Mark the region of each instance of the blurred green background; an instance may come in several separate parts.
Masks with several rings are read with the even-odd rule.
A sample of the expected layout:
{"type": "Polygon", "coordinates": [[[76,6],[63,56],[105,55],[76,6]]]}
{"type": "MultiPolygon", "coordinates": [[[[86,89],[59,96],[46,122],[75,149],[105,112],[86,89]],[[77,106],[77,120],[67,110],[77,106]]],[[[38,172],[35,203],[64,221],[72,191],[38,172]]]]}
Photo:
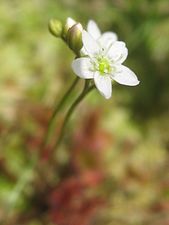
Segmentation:
{"type": "MultiPolygon", "coordinates": [[[[169,225],[169,219],[169,0],[163,0],[45,0],[0,0],[0,7],[0,150],[0,224],[9,225],[80,225],[169,225]],[[113,86],[113,94],[111,100],[105,100],[97,91],[93,91],[78,107],[67,128],[65,137],[58,151],[52,156],[55,160],[49,163],[50,148],[40,149],[50,116],[56,104],[61,98],[75,77],[71,69],[71,65],[74,55],[62,41],[52,36],[48,30],[48,21],[52,18],[59,19],[64,22],[68,16],[80,22],[85,27],[89,19],[95,20],[102,31],[113,31],[117,33],[120,40],[125,41],[129,50],[129,55],[125,64],[136,73],[140,81],[140,85],[132,88],[118,85],[113,86]]],[[[52,141],[56,139],[67,108],[82,89],[83,79],[77,86],[69,98],[68,103],[59,115],[52,141]]]]}

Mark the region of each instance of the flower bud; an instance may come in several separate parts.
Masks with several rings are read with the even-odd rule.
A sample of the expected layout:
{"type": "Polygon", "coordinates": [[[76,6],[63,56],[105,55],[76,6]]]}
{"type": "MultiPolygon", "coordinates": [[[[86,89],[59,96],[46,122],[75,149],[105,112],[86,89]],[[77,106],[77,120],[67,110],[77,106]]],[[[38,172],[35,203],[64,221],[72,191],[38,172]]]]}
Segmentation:
{"type": "Polygon", "coordinates": [[[59,20],[53,19],[52,19],[49,21],[49,25],[48,23],[49,30],[51,33],[52,34],[56,37],[61,37],[63,29],[63,25],[62,24],[59,20]]]}
{"type": "Polygon", "coordinates": [[[68,38],[67,37],[68,30],[74,25],[76,24],[76,21],[69,17],[68,17],[66,21],[66,23],[63,30],[63,34],[62,34],[64,39],[68,38]]]}
{"type": "Polygon", "coordinates": [[[83,28],[81,24],[79,23],[77,23],[71,27],[68,31],[67,38],[67,42],[70,48],[78,55],[80,51],[80,50],[82,47],[82,32],[83,28]]]}

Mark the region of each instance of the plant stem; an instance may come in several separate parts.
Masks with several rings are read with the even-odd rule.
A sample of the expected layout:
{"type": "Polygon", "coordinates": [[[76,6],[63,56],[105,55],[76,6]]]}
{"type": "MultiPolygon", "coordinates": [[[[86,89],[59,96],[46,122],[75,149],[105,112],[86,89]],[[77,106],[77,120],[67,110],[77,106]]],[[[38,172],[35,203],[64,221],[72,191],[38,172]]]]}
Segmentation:
{"type": "Polygon", "coordinates": [[[53,130],[54,122],[58,113],[64,104],[66,100],[76,85],[79,80],[79,79],[80,78],[76,77],[72,84],[65,94],[60,101],[56,106],[51,117],[49,121],[47,130],[41,147],[43,148],[48,142],[51,136],[52,130],[53,130]]]}
{"type": "Polygon", "coordinates": [[[89,86],[89,82],[91,81],[87,80],[85,82],[84,88],[80,95],[78,97],[73,103],[69,109],[65,117],[65,119],[62,126],[59,137],[58,138],[55,145],[54,146],[53,150],[57,149],[57,148],[61,142],[64,136],[66,126],[72,114],[76,108],[77,106],[90,91],[93,90],[94,86],[94,85],[89,86]]]}

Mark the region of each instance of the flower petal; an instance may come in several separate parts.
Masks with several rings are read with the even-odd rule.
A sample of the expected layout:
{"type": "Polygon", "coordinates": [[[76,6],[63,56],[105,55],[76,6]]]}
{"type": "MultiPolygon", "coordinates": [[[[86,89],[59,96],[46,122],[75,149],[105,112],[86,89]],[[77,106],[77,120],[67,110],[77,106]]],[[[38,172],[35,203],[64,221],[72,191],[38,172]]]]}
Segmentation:
{"type": "Polygon", "coordinates": [[[93,73],[90,69],[91,65],[90,58],[88,58],[82,57],[84,58],[79,58],[75,59],[72,63],[72,68],[75,74],[79,76],[80,78],[89,79],[93,78],[93,73]]]}
{"type": "Polygon", "coordinates": [[[98,40],[101,45],[101,46],[105,46],[106,48],[110,46],[113,42],[117,41],[118,37],[117,36],[114,32],[106,32],[104,33],[103,33],[99,39],[100,40],[98,40]]]}
{"type": "Polygon", "coordinates": [[[135,86],[139,84],[140,81],[138,79],[134,72],[129,69],[128,67],[121,65],[120,65],[116,67],[116,71],[115,74],[112,75],[112,79],[119,83],[119,84],[131,86],[135,86]]]}
{"type": "Polygon", "coordinates": [[[100,49],[99,45],[96,40],[94,40],[92,36],[87,32],[84,30],[82,32],[82,38],[83,44],[85,49],[89,55],[93,55],[98,54],[100,49]]]}
{"type": "Polygon", "coordinates": [[[121,63],[119,64],[123,63],[126,59],[128,54],[128,49],[126,47],[125,43],[120,41],[115,41],[117,42],[114,42],[108,51],[108,55],[111,59],[112,60],[117,63],[121,63]]]}
{"type": "Polygon", "coordinates": [[[70,17],[68,17],[66,21],[66,25],[68,29],[70,28],[77,23],[75,20],[70,17]]]}
{"type": "Polygon", "coordinates": [[[104,75],[100,75],[97,71],[94,75],[94,81],[97,88],[101,94],[102,95],[107,99],[109,99],[111,97],[112,93],[112,84],[110,76],[104,75]]]}
{"type": "Polygon", "coordinates": [[[87,52],[84,47],[85,46],[83,46],[80,51],[80,55],[83,56],[87,56],[87,52]]]}
{"type": "Polygon", "coordinates": [[[88,23],[87,28],[88,33],[96,40],[101,36],[101,33],[99,28],[96,23],[92,20],[91,19],[88,23]]]}

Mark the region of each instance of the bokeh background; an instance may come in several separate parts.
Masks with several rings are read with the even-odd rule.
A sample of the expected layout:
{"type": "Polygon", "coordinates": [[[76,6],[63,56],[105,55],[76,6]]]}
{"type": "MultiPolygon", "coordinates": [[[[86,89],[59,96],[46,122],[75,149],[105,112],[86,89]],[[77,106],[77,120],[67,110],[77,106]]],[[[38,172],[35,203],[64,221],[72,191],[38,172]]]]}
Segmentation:
{"type": "MultiPolygon", "coordinates": [[[[0,0],[0,7],[0,224],[9,225],[124,225],[169,225],[169,220],[169,0],[163,0],[39,0],[0,0]],[[116,32],[120,40],[125,41],[129,50],[129,56],[125,64],[136,72],[141,84],[135,87],[128,87],[117,85],[113,86],[113,95],[110,100],[106,100],[95,90],[80,104],[68,125],[65,136],[57,152],[52,152],[50,145],[44,149],[40,148],[51,115],[56,104],[61,98],[75,77],[71,69],[71,65],[74,55],[70,50],[61,40],[54,37],[48,32],[48,21],[52,18],[59,19],[64,22],[68,16],[82,23],[85,28],[89,19],[94,19],[103,32],[108,30],[116,32]]],[[[59,115],[55,125],[52,142],[56,140],[67,109],[81,90],[84,82],[82,79],[69,97],[68,102],[59,115]]]]}

